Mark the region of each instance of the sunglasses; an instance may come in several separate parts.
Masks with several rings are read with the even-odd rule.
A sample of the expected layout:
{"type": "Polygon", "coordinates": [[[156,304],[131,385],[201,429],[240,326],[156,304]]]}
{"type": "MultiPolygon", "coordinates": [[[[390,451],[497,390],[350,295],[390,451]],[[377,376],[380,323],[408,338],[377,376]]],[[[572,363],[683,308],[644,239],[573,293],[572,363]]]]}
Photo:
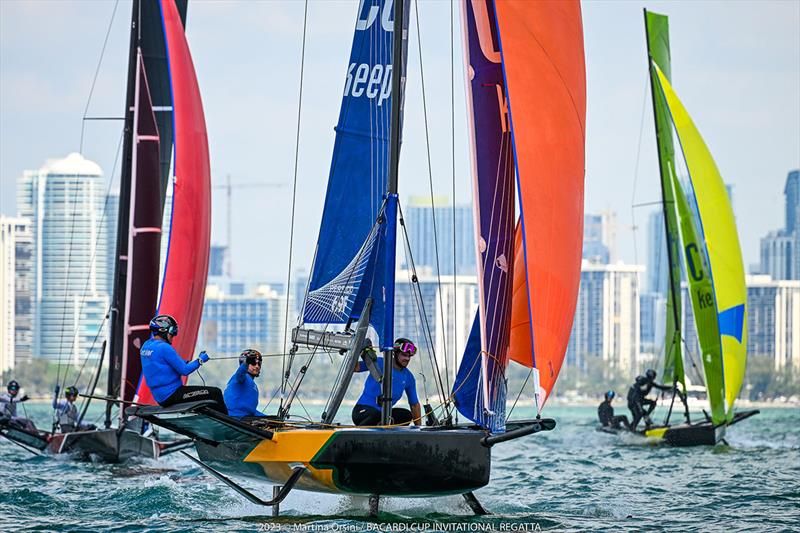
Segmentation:
{"type": "Polygon", "coordinates": [[[248,358],[247,361],[248,365],[259,366],[263,365],[262,364],[262,359],[258,358],[248,358]]]}

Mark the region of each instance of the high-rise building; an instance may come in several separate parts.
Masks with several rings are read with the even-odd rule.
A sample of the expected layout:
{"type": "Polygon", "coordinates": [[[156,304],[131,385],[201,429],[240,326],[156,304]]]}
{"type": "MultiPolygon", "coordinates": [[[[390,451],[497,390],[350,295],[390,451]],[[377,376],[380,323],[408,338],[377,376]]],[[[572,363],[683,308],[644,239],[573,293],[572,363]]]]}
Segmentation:
{"type": "Polygon", "coordinates": [[[646,354],[654,358],[661,353],[663,347],[664,341],[666,322],[666,298],[662,295],[658,293],[642,293],[640,297],[640,325],[641,329],[640,336],[641,347],[640,349],[642,354],[646,354]]]}
{"type": "Polygon", "coordinates": [[[33,275],[31,222],[26,219],[0,216],[0,372],[13,369],[18,362],[29,360],[31,356],[33,327],[33,312],[32,291],[33,275]]]}
{"type": "Polygon", "coordinates": [[[20,215],[32,221],[33,260],[34,326],[33,356],[77,362],[81,361],[88,355],[98,356],[104,333],[101,331],[109,303],[109,280],[108,227],[103,220],[104,205],[106,199],[105,184],[100,167],[75,152],[63,159],[49,161],[37,171],[24,171],[19,183],[17,196],[20,215]]]}
{"type": "Polygon", "coordinates": [[[217,355],[229,357],[236,356],[245,348],[257,349],[265,354],[280,352],[283,348],[286,298],[284,294],[279,293],[264,285],[253,286],[240,295],[231,295],[225,292],[226,287],[219,285],[209,285],[207,289],[198,343],[198,348],[205,349],[217,355]]]}
{"type": "MultiPolygon", "coordinates": [[[[435,275],[438,255],[439,274],[444,275],[453,275],[455,266],[458,274],[472,274],[476,272],[475,253],[476,255],[472,207],[468,205],[448,205],[447,198],[435,198],[433,208],[429,198],[411,197],[404,212],[405,227],[408,233],[415,266],[419,269],[430,268],[435,275]]],[[[404,257],[404,245],[399,244],[398,262],[410,268],[410,260],[404,257]]],[[[402,243],[404,237],[398,234],[398,242],[402,243]]]]}
{"type": "Polygon", "coordinates": [[[398,271],[396,276],[395,311],[395,334],[413,339],[421,350],[428,351],[432,341],[440,371],[449,368],[452,374],[456,362],[460,362],[478,307],[478,289],[476,276],[442,276],[440,286],[435,275],[426,274],[420,275],[416,284],[411,283],[408,271],[398,271]],[[432,339],[428,339],[429,333],[432,339]]]}
{"type": "Polygon", "coordinates": [[[793,275],[793,264],[794,256],[793,249],[795,242],[795,236],[786,232],[785,230],[772,231],[765,237],[761,238],[760,247],[761,257],[760,274],[768,275],[777,280],[792,279],[793,275]]]}
{"type": "Polygon", "coordinates": [[[663,211],[660,209],[653,212],[648,216],[647,229],[647,261],[646,268],[647,290],[650,293],[656,293],[666,297],[669,283],[668,260],[666,245],[664,218],[663,211]]]}
{"type": "Polygon", "coordinates": [[[748,355],[754,357],[765,356],[773,359],[775,371],[782,371],[789,368],[796,372],[800,369],[800,280],[773,280],[764,275],[747,277],[747,301],[748,355]]]}
{"type": "Polygon", "coordinates": [[[800,170],[793,170],[788,173],[786,183],[784,190],[785,200],[785,229],[787,233],[792,233],[800,229],[800,170]]]}
{"type": "Polygon", "coordinates": [[[566,356],[566,364],[585,369],[591,359],[601,360],[606,367],[630,375],[638,369],[638,359],[640,351],[640,274],[645,271],[643,266],[618,264],[610,265],[591,263],[585,260],[582,264],[580,286],[576,311],[566,356]]]}
{"type": "Polygon", "coordinates": [[[616,242],[617,220],[615,212],[603,212],[598,214],[584,214],[583,250],[582,257],[590,262],[600,264],[608,264],[617,261],[616,242]]]}
{"type": "Polygon", "coordinates": [[[227,250],[227,246],[221,245],[211,245],[209,257],[209,269],[208,274],[209,276],[220,277],[224,275],[224,269],[227,250]]]}

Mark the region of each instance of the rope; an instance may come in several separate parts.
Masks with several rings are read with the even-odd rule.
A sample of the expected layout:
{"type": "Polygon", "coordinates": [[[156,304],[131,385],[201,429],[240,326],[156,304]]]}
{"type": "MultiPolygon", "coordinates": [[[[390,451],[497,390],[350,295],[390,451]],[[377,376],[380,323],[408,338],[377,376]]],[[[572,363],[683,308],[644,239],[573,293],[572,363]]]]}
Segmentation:
{"type": "MultiPolygon", "coordinates": [[[[72,260],[72,251],[75,233],[74,228],[77,211],[74,206],[77,202],[78,194],[77,175],[74,176],[76,181],[72,199],[73,210],[70,227],[70,235],[66,271],[66,277],[64,289],[64,307],[62,313],[60,329],[60,334],[56,383],[58,386],[61,382],[61,367],[64,338],[63,332],[66,319],[67,309],[66,301],[68,293],[70,268],[72,260]]],[[[117,0],[114,5],[102,46],[101,51],[91,85],[81,122],[81,129],[79,147],[79,153],[83,155],[83,148],[85,128],[85,120],[87,116],[98,77],[113,24],[119,1],[117,0]]],[[[66,381],[66,376],[67,372],[65,369],[64,384],[66,381]]]]}
{"type": "MultiPolygon", "coordinates": [[[[295,150],[294,172],[292,202],[288,267],[286,291],[286,299],[284,329],[283,335],[284,339],[283,346],[283,351],[286,352],[289,314],[289,304],[291,289],[291,276],[294,232],[296,209],[296,197],[298,176],[299,154],[299,146],[303,90],[304,74],[304,67],[307,27],[308,0],[304,4],[304,14],[303,31],[301,55],[301,62],[297,118],[295,150]]],[[[282,361],[282,376],[285,371],[286,365],[285,356],[282,361]]],[[[285,392],[285,386],[282,391],[285,392]]]]}
{"type": "MultiPolygon", "coordinates": [[[[456,212],[456,190],[455,145],[455,113],[454,94],[455,78],[454,69],[454,0],[450,0],[450,78],[451,85],[450,90],[451,102],[451,154],[452,176],[452,192],[453,204],[452,208],[453,264],[453,320],[455,325],[455,319],[457,315],[457,257],[456,212]]],[[[458,354],[458,346],[457,331],[455,327],[453,329],[453,377],[455,382],[457,369],[456,361],[458,354]]],[[[449,376],[448,378],[448,389],[449,387],[449,376]]]]}
{"type": "Polygon", "coordinates": [[[506,421],[508,421],[516,405],[520,398],[525,386],[532,374],[533,368],[532,366],[525,380],[520,388],[520,390],[511,408],[506,416],[506,421]]]}

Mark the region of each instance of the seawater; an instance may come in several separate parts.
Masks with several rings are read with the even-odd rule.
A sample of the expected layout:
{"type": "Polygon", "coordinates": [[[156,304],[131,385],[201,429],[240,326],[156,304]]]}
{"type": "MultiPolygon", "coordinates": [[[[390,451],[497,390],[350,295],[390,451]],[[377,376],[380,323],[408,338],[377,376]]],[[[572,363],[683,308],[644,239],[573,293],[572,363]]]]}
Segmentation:
{"type": "MultiPolygon", "coordinates": [[[[0,531],[368,531],[797,531],[800,524],[800,409],[770,408],[728,430],[728,446],[680,448],[643,445],[635,441],[597,432],[594,407],[548,407],[543,415],[557,419],[557,429],[494,446],[491,483],[475,493],[492,515],[475,518],[459,496],[420,499],[384,498],[379,519],[369,518],[366,499],[295,491],[281,504],[281,517],[273,518],[269,509],[249,503],[180,455],[113,465],[73,460],[67,457],[36,457],[0,438],[0,531]]],[[[30,416],[44,426],[50,425],[47,405],[25,405],[30,416]]],[[[267,499],[273,494],[270,484],[241,479],[249,489],[267,499]]],[[[515,417],[531,415],[518,408],[515,417]]]]}

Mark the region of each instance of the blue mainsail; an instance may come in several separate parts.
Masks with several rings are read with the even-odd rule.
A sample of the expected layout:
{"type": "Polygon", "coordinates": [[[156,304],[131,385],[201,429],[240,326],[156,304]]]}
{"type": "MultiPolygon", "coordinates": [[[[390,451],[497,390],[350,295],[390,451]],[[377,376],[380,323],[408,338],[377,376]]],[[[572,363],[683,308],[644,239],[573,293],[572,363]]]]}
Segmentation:
{"type": "Polygon", "coordinates": [[[454,386],[457,407],[463,415],[491,431],[503,431],[505,426],[505,402],[506,396],[505,369],[507,365],[510,328],[514,227],[514,164],[509,120],[493,0],[478,0],[463,3],[467,28],[467,41],[469,64],[469,90],[472,131],[474,210],[477,232],[477,246],[480,304],[454,386]]]}
{"type": "MultiPolygon", "coordinates": [[[[351,54],[348,65],[340,114],[338,122],[327,192],[315,259],[303,312],[303,321],[309,323],[345,323],[358,317],[368,296],[374,299],[371,324],[382,334],[386,296],[386,272],[387,250],[385,230],[381,230],[382,215],[387,190],[393,71],[393,0],[360,0],[351,54]]],[[[402,65],[406,64],[407,42],[404,38],[402,65]]],[[[407,11],[409,0],[404,0],[407,11]]],[[[403,31],[407,33],[407,20],[403,31]]]]}

